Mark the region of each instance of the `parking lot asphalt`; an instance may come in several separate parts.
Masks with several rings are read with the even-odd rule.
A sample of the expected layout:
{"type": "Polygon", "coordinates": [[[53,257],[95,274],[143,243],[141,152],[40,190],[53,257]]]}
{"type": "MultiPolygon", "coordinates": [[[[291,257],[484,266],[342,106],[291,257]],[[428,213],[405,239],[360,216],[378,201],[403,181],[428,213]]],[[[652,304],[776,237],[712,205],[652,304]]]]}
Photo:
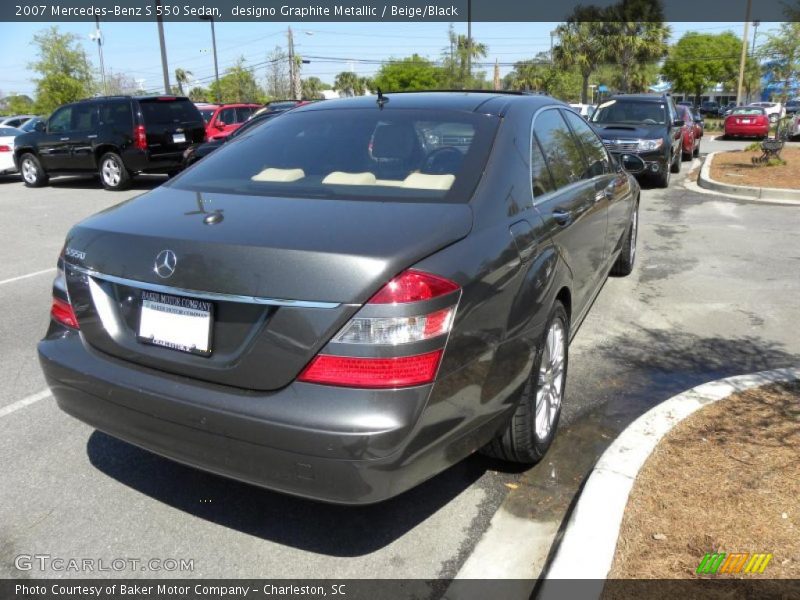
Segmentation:
{"type": "Polygon", "coordinates": [[[158,182],[141,182],[137,189],[121,193],[104,192],[94,180],[55,180],[51,186],[33,191],[12,178],[0,182],[1,231],[8,259],[0,264],[0,374],[5,382],[0,396],[0,577],[77,577],[86,574],[48,570],[21,573],[13,567],[18,554],[44,554],[67,558],[195,559],[192,572],[144,572],[127,569],[102,575],[126,577],[360,577],[433,578],[455,576],[500,506],[519,516],[545,522],[559,522],[594,459],[626,423],[654,404],[686,388],[722,376],[798,364],[800,341],[793,326],[800,316],[800,211],[793,207],[742,203],[688,191],[681,184],[690,164],[668,190],[645,189],[642,196],[638,264],[630,278],[610,278],[570,348],[570,370],[561,433],[544,462],[525,472],[475,455],[406,494],[380,505],[358,508],[334,507],[284,496],[183,467],[95,431],[57,410],[39,371],[34,347],[46,328],[54,263],[69,227],[80,218],[134,196],[158,182]]]}

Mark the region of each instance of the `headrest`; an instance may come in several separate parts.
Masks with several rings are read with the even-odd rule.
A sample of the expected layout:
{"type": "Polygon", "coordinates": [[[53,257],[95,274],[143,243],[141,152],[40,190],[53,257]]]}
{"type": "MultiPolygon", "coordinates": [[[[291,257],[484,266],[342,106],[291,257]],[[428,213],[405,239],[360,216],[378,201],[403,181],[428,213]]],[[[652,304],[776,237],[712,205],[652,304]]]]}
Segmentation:
{"type": "Polygon", "coordinates": [[[411,156],[416,142],[414,130],[410,126],[401,124],[385,124],[378,127],[374,133],[372,143],[372,157],[380,159],[405,159],[411,156]]]}

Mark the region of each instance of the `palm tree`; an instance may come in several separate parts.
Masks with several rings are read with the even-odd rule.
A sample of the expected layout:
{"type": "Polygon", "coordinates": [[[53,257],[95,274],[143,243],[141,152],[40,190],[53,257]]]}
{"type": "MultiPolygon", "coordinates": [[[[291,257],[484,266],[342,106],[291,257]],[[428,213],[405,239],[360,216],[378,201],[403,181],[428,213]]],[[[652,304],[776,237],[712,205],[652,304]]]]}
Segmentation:
{"type": "Polygon", "coordinates": [[[468,68],[475,59],[487,57],[488,48],[485,44],[475,42],[473,38],[470,44],[470,39],[465,35],[460,34],[455,36],[454,42],[458,59],[459,81],[462,87],[472,87],[472,78],[468,68]]]}
{"type": "Polygon", "coordinates": [[[333,89],[345,95],[360,96],[364,95],[365,89],[365,85],[364,78],[360,78],[355,72],[344,71],[336,75],[334,82],[333,89]]]}
{"type": "Polygon", "coordinates": [[[582,77],[581,96],[581,103],[588,104],[589,81],[591,76],[605,59],[604,24],[599,21],[588,21],[580,18],[579,12],[581,11],[580,6],[570,19],[556,28],[560,42],[553,49],[553,61],[557,67],[565,69],[577,68],[582,77]]]}
{"type": "Polygon", "coordinates": [[[649,0],[625,0],[607,9],[604,27],[604,43],[607,56],[614,59],[621,69],[620,92],[629,92],[632,74],[637,64],[654,62],[666,56],[668,49],[667,41],[670,34],[670,27],[665,24],[660,3],[649,0]]]}
{"type": "Polygon", "coordinates": [[[188,71],[181,68],[176,68],[175,72],[175,76],[179,91],[179,92],[182,97],[184,93],[183,85],[188,84],[189,80],[193,75],[192,71],[188,71]]]}

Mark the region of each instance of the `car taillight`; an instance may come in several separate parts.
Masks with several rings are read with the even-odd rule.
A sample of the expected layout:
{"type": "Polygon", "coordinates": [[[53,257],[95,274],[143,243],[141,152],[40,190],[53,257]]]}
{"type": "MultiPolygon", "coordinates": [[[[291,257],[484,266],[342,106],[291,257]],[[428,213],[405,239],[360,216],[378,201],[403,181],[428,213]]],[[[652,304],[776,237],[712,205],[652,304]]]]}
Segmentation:
{"type": "Polygon", "coordinates": [[[323,353],[314,358],[299,377],[299,381],[329,385],[366,388],[397,388],[431,383],[435,378],[448,336],[452,329],[461,289],[456,283],[438,276],[414,270],[407,270],[390,281],[369,300],[363,309],[336,334],[331,341],[342,354],[323,353]],[[363,356],[369,348],[389,348],[391,356],[371,357],[363,356]],[[352,356],[346,348],[359,348],[359,356],[352,356]]]}
{"type": "Polygon", "coordinates": [[[138,149],[143,150],[147,150],[147,142],[146,133],[144,125],[137,125],[134,130],[133,136],[134,142],[134,146],[138,149]]]}
{"type": "Polygon", "coordinates": [[[68,327],[75,329],[79,329],[78,322],[72,307],[70,303],[54,295],[51,308],[51,317],[57,322],[68,327]]]}
{"type": "Polygon", "coordinates": [[[0,145],[0,152],[11,152],[12,150],[12,148],[10,146],[6,145],[0,145]]]}

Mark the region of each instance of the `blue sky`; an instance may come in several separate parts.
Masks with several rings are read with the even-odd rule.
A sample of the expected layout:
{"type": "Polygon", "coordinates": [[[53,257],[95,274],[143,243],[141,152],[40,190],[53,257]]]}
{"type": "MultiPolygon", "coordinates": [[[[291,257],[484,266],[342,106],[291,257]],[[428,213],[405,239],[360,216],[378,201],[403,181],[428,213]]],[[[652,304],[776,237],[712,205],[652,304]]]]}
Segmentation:
{"type": "MultiPolygon", "coordinates": [[[[448,23],[252,23],[218,22],[216,28],[220,74],[242,54],[249,64],[263,62],[276,45],[286,46],[286,28],[292,25],[297,51],[302,55],[375,60],[407,56],[415,52],[430,59],[438,59],[447,43],[448,23]]],[[[157,29],[156,23],[103,23],[105,69],[124,73],[143,82],[145,89],[158,89],[162,81],[157,29]]],[[[489,46],[488,62],[510,63],[527,58],[550,48],[550,34],[556,23],[473,23],[473,37],[489,46]]],[[[5,23],[0,23],[0,54],[4,59],[0,74],[0,92],[7,94],[13,92],[31,94],[35,87],[27,64],[34,59],[34,50],[30,43],[35,32],[50,26],[46,23],[5,23]]],[[[208,22],[192,23],[164,23],[170,73],[178,67],[188,70],[204,84],[213,76],[210,29],[208,22]]],[[[372,75],[379,65],[343,61],[331,62],[313,61],[303,67],[303,76],[315,75],[330,84],[338,71],[353,70],[362,75],[372,75]]],[[[743,23],[705,23],[672,23],[673,41],[689,30],[715,33],[730,30],[742,35],[743,23]]],[[[59,23],[60,29],[78,35],[95,66],[99,63],[96,45],[88,38],[95,24],[88,23],[59,23]]],[[[761,24],[758,38],[763,42],[761,33],[773,28],[775,24],[761,24]]],[[[266,73],[262,66],[256,73],[262,84],[266,73]]],[[[458,23],[455,30],[466,34],[466,24],[458,23]]],[[[501,74],[508,72],[511,67],[502,67],[501,74]]]]}

